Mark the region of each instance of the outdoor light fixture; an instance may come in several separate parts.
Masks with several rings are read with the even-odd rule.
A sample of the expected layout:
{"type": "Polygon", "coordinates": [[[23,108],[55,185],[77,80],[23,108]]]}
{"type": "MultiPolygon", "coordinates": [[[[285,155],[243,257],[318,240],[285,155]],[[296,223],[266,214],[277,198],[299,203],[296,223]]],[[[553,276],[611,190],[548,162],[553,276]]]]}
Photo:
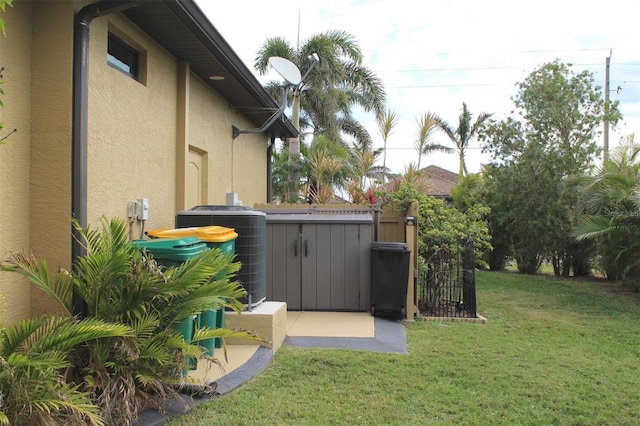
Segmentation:
{"type": "Polygon", "coordinates": [[[268,120],[261,128],[241,130],[232,125],[232,138],[235,139],[241,134],[250,133],[261,133],[268,129],[284,112],[287,106],[287,97],[286,92],[289,87],[293,87],[294,90],[298,89],[304,84],[304,80],[319,61],[318,55],[315,52],[308,57],[312,62],[311,66],[306,72],[304,76],[302,76],[297,66],[287,59],[276,56],[268,58],[269,65],[286,81],[282,86],[282,105],[268,120]]]}

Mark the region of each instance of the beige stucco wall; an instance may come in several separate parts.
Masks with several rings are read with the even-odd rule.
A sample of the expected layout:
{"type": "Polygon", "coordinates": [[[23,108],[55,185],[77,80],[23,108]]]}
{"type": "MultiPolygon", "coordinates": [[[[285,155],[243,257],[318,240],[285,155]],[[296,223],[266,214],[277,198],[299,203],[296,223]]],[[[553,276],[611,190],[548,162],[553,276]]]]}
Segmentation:
{"type": "MultiPolygon", "coordinates": [[[[257,127],[190,72],[179,74],[180,63],[121,15],[116,14],[94,19],[90,31],[88,137],[88,223],[98,227],[101,216],[127,218],[127,202],[146,197],[151,205],[149,219],[145,224],[146,229],[174,226],[175,214],[184,191],[184,179],[178,179],[184,168],[176,159],[181,148],[192,148],[205,155],[207,183],[203,203],[224,205],[226,192],[237,192],[245,206],[266,201],[266,136],[250,134],[232,140],[230,127],[251,128],[257,127]],[[146,72],[141,82],[135,81],[106,63],[107,35],[110,29],[142,51],[146,64],[146,72]],[[181,109],[180,99],[187,101],[181,109]]],[[[73,62],[73,16],[87,1],[16,1],[4,14],[7,25],[7,38],[0,36],[0,67],[4,66],[4,108],[0,108],[0,121],[6,123],[0,137],[13,127],[19,130],[0,149],[0,255],[3,259],[12,252],[22,251],[46,258],[52,269],[71,267],[71,185],[73,62]]],[[[0,272],[0,289],[5,305],[0,312],[5,324],[29,316],[60,311],[50,299],[14,274],[0,272]]],[[[131,228],[133,238],[139,238],[142,224],[136,221],[131,228]]]]}
{"type": "MultiPolygon", "coordinates": [[[[127,202],[140,198],[148,198],[150,207],[149,219],[145,225],[147,229],[172,225],[174,220],[175,185],[177,62],[136,27],[120,15],[110,15],[93,21],[91,28],[90,51],[88,157],[88,222],[96,226],[102,216],[127,218],[127,202]],[[146,52],[147,64],[146,81],[137,81],[107,64],[107,41],[108,31],[114,32],[141,52],[146,52]]],[[[136,223],[133,228],[133,237],[140,237],[140,224],[136,223]]]]}
{"type": "MultiPolygon", "coordinates": [[[[59,266],[70,269],[71,249],[70,220],[71,214],[71,189],[72,65],[74,4],[70,2],[42,2],[32,2],[33,15],[32,56],[31,164],[31,213],[30,217],[31,247],[34,255],[45,258],[54,272],[59,266]]],[[[41,291],[34,289],[32,296],[32,315],[38,315],[59,312],[59,307],[41,291]]]]}
{"type": "MultiPolygon", "coordinates": [[[[6,145],[0,147],[0,255],[4,261],[11,253],[22,252],[46,258],[52,270],[70,266],[70,235],[71,173],[70,162],[71,144],[72,42],[73,2],[32,2],[19,0],[6,9],[4,16],[8,35],[0,38],[0,65],[5,67],[4,76],[6,96],[2,99],[6,107],[0,110],[0,121],[6,124],[1,136],[14,128],[18,131],[9,137],[6,145]]],[[[59,307],[40,291],[33,288],[16,274],[0,272],[0,288],[4,301],[2,316],[6,324],[33,315],[60,311],[59,307]]]]}
{"type": "MultiPolygon", "coordinates": [[[[88,216],[91,224],[97,224],[102,216],[126,218],[126,209],[128,201],[147,197],[150,206],[149,219],[145,224],[145,230],[174,226],[176,209],[180,208],[176,200],[183,190],[177,186],[176,175],[179,171],[175,160],[181,141],[187,143],[187,148],[200,152],[208,163],[205,168],[207,183],[203,204],[225,204],[227,192],[238,192],[240,200],[247,205],[266,201],[266,157],[267,139],[265,135],[244,135],[234,141],[231,136],[232,123],[243,128],[254,128],[254,124],[241,115],[213,90],[191,73],[186,77],[179,77],[179,61],[170,55],[121,15],[111,15],[94,21],[91,28],[89,112],[88,181],[88,216]],[[106,63],[107,31],[112,31],[143,53],[146,58],[146,77],[139,83],[106,63]],[[186,113],[188,122],[185,130],[178,126],[178,100],[181,96],[187,99],[186,113]],[[187,78],[188,84],[180,84],[179,78],[187,78]]],[[[137,222],[132,225],[132,235],[139,238],[142,225],[137,222]]]]}
{"type": "MultiPolygon", "coordinates": [[[[5,126],[0,132],[1,139],[14,129],[19,130],[6,139],[6,145],[0,145],[0,260],[4,260],[12,253],[30,250],[30,191],[30,171],[29,167],[31,128],[30,120],[31,102],[31,5],[23,2],[16,2],[13,7],[8,7],[2,16],[6,23],[7,37],[0,35],[0,66],[5,68],[2,72],[2,88],[6,93],[1,99],[4,105],[0,110],[0,120],[5,126]],[[17,50],[12,46],[24,46],[17,50]]],[[[31,314],[31,291],[28,283],[17,275],[6,272],[0,272],[0,293],[4,300],[0,300],[0,323],[7,324],[31,314]]]]}
{"type": "Polygon", "coordinates": [[[238,198],[244,205],[251,206],[255,203],[266,201],[266,163],[267,139],[265,135],[243,134],[232,140],[232,123],[240,129],[251,129],[257,126],[228,106],[226,101],[192,74],[190,81],[190,115],[189,138],[191,147],[207,152],[209,180],[206,204],[225,204],[227,192],[238,192],[238,198]]]}

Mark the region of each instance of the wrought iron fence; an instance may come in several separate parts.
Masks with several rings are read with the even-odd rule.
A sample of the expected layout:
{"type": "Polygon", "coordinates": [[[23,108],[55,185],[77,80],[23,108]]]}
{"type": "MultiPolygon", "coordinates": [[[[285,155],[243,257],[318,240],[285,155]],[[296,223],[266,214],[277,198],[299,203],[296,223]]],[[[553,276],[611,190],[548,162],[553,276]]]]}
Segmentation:
{"type": "Polygon", "coordinates": [[[418,305],[421,314],[426,316],[443,317],[474,318],[477,316],[476,307],[475,273],[475,255],[473,243],[469,241],[464,241],[452,246],[445,245],[420,259],[418,305]]]}

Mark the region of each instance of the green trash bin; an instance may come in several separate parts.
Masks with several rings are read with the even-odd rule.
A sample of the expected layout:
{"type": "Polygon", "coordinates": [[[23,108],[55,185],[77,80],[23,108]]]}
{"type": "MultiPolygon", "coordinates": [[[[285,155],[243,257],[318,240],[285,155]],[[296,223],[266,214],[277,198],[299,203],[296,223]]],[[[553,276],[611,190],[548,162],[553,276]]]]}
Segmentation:
{"type": "MultiPolygon", "coordinates": [[[[173,267],[181,265],[184,262],[197,256],[209,248],[206,243],[195,237],[187,237],[183,238],[160,239],[154,240],[136,240],[131,243],[136,248],[144,249],[150,253],[160,266],[173,267]]],[[[201,315],[194,315],[193,317],[187,318],[175,327],[176,331],[182,335],[186,343],[191,343],[195,330],[201,326],[201,315]]],[[[197,360],[189,358],[187,362],[189,369],[197,369],[197,360]]]]}
{"type": "MultiPolygon", "coordinates": [[[[192,227],[172,229],[162,229],[147,231],[146,233],[149,237],[158,239],[182,237],[186,238],[191,237],[195,237],[204,242],[210,248],[217,248],[226,256],[235,256],[235,242],[238,236],[233,228],[218,226],[204,226],[202,227],[192,227]]],[[[225,309],[221,307],[217,309],[203,312],[200,317],[200,325],[213,328],[224,328],[225,309]]],[[[214,348],[222,348],[222,338],[202,340],[200,344],[207,349],[209,355],[213,356],[214,348]]]]}
{"type": "Polygon", "coordinates": [[[223,254],[233,256],[235,253],[235,241],[238,236],[234,229],[220,226],[205,226],[201,227],[194,227],[171,229],[158,229],[145,232],[151,238],[161,239],[172,238],[184,238],[195,237],[207,244],[211,248],[219,248],[223,254]]]}

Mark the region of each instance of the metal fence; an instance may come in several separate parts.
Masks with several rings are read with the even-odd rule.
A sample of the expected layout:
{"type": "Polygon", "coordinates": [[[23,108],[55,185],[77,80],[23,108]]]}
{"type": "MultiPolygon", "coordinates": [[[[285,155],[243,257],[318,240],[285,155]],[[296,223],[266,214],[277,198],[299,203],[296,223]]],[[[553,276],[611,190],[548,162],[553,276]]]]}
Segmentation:
{"type": "Polygon", "coordinates": [[[435,317],[476,318],[475,257],[473,242],[463,241],[451,247],[445,246],[428,254],[420,260],[418,284],[418,305],[421,315],[435,317]]]}

